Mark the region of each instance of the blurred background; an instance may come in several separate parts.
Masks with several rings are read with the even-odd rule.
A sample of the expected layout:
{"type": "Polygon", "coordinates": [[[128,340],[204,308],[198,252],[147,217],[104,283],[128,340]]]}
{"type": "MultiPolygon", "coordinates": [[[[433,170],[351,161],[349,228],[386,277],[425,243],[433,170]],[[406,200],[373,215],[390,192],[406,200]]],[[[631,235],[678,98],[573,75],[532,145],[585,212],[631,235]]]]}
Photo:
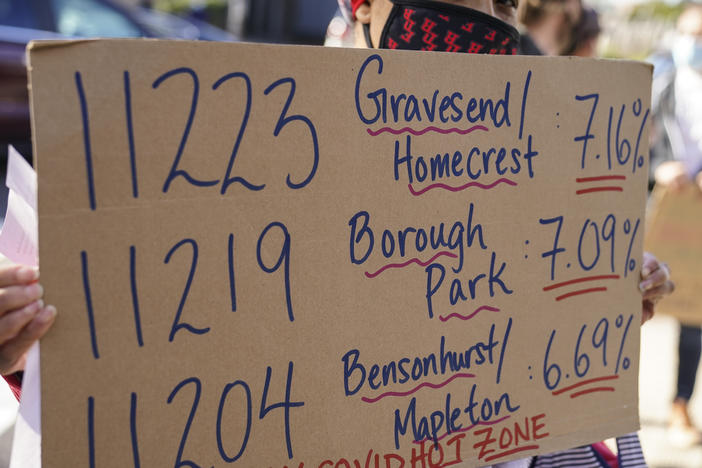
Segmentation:
{"type": "MultiPolygon", "coordinates": [[[[4,180],[8,143],[14,145],[28,160],[32,160],[24,47],[30,40],[66,37],[146,37],[217,41],[240,41],[340,46],[353,44],[349,26],[339,13],[336,0],[0,0],[0,178],[0,216],[4,216],[6,199],[4,180]]],[[[642,348],[640,386],[641,439],[648,463],[653,467],[702,468],[702,446],[697,442],[680,445],[672,442],[667,432],[671,403],[675,395],[677,355],[678,320],[660,314],[642,329],[642,348]]],[[[683,3],[671,1],[586,0],[584,4],[596,12],[593,27],[592,19],[583,27],[590,49],[582,55],[654,61],[657,66],[656,75],[672,65],[665,51],[673,47],[676,20],[683,8],[683,3]]],[[[4,382],[0,379],[0,468],[8,466],[13,426],[18,405],[4,382]]],[[[689,407],[692,420],[702,425],[702,400],[693,395],[689,407]]]]}

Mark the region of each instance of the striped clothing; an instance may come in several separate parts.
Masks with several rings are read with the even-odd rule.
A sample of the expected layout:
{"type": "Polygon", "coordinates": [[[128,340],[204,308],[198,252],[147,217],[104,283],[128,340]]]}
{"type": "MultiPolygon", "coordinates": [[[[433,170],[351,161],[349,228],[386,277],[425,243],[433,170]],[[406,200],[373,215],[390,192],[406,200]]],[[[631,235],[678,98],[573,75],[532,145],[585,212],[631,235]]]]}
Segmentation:
{"type": "MultiPolygon", "coordinates": [[[[493,468],[597,468],[608,468],[609,466],[604,460],[590,445],[561,451],[521,460],[493,465],[493,468]]],[[[617,438],[619,468],[647,468],[637,433],[632,433],[617,438]]]]}

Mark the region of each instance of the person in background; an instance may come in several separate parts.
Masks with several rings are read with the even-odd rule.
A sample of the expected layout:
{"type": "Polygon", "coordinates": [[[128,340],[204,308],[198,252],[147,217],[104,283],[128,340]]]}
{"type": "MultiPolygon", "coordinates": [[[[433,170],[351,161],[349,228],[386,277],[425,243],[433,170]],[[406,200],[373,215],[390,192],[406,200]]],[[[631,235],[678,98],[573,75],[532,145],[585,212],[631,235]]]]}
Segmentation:
{"type": "Polygon", "coordinates": [[[583,8],[580,0],[524,0],[524,4],[520,9],[519,19],[527,31],[522,35],[520,51],[522,55],[547,55],[551,56],[566,55],[572,55],[574,48],[576,28],[582,16],[583,8]]]}
{"type": "Polygon", "coordinates": [[[579,20],[575,27],[573,34],[572,45],[563,55],[570,55],[582,57],[597,57],[597,45],[599,36],[601,32],[601,28],[599,22],[599,15],[596,10],[583,4],[579,20]]]}
{"type": "MultiPolygon", "coordinates": [[[[654,77],[652,108],[654,117],[652,128],[652,158],[651,162],[656,184],[664,186],[673,191],[683,191],[694,185],[702,191],[702,4],[691,4],[684,9],[677,21],[677,36],[672,49],[673,65],[654,77]]],[[[692,422],[688,411],[689,401],[692,396],[702,351],[702,330],[699,325],[681,323],[679,333],[677,381],[676,395],[673,402],[669,427],[669,438],[674,445],[684,447],[702,443],[702,435],[692,422]]]]}
{"type": "MultiPolygon", "coordinates": [[[[519,47],[519,34],[516,28],[518,5],[517,0],[454,0],[442,2],[425,0],[338,0],[342,11],[354,29],[355,46],[361,48],[381,48],[442,51],[514,55],[523,51],[519,47]],[[438,36],[431,44],[426,44],[421,34],[405,35],[403,16],[410,9],[416,24],[425,19],[438,23],[433,30],[438,36]],[[461,25],[470,22],[475,24],[471,32],[448,42],[443,40],[451,34],[451,25],[461,25]],[[445,46],[433,47],[437,43],[445,46]]],[[[583,466],[619,467],[624,468],[646,466],[640,448],[636,434],[624,436],[629,448],[616,456],[602,443],[495,465],[494,468],[534,468],[562,466],[572,468],[583,466]]],[[[573,43],[573,30],[580,17],[581,5],[579,0],[552,0],[547,3],[555,9],[551,13],[562,22],[556,27],[554,18],[539,17],[555,31],[554,40],[542,40],[542,34],[535,32],[535,39],[543,49],[542,53],[557,54],[566,51],[573,43]]],[[[642,293],[642,323],[653,315],[655,303],[674,289],[667,267],[650,254],[644,253],[640,286],[642,293]]]]}

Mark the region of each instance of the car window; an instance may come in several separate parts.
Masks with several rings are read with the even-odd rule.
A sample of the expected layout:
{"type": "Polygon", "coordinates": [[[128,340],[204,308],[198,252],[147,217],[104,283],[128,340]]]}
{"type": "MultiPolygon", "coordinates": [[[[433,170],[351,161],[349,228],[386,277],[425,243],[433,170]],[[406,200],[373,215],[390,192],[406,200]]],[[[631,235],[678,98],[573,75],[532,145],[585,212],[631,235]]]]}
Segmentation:
{"type": "Polygon", "coordinates": [[[39,18],[35,14],[30,2],[26,0],[2,0],[0,3],[0,24],[10,26],[37,29],[41,29],[39,18]]]}
{"type": "Polygon", "coordinates": [[[99,37],[137,37],[143,35],[139,27],[120,11],[107,4],[94,0],[53,0],[56,19],[56,28],[58,33],[74,36],[99,37]]]}

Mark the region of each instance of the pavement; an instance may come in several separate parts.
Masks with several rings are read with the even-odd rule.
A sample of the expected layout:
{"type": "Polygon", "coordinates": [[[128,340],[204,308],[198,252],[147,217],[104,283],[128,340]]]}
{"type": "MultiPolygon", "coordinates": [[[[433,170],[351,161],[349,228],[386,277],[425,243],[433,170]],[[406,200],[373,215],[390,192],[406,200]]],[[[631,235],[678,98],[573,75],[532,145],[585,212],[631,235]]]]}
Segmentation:
{"type": "MultiPolygon", "coordinates": [[[[641,430],[640,437],[647,462],[651,468],[702,468],[702,445],[686,448],[675,447],[670,443],[666,429],[672,400],[674,396],[677,364],[678,322],[669,316],[657,315],[641,329],[641,353],[639,385],[641,430]]],[[[702,427],[702,370],[697,376],[694,394],[690,403],[691,417],[698,427],[702,427]]]]}

